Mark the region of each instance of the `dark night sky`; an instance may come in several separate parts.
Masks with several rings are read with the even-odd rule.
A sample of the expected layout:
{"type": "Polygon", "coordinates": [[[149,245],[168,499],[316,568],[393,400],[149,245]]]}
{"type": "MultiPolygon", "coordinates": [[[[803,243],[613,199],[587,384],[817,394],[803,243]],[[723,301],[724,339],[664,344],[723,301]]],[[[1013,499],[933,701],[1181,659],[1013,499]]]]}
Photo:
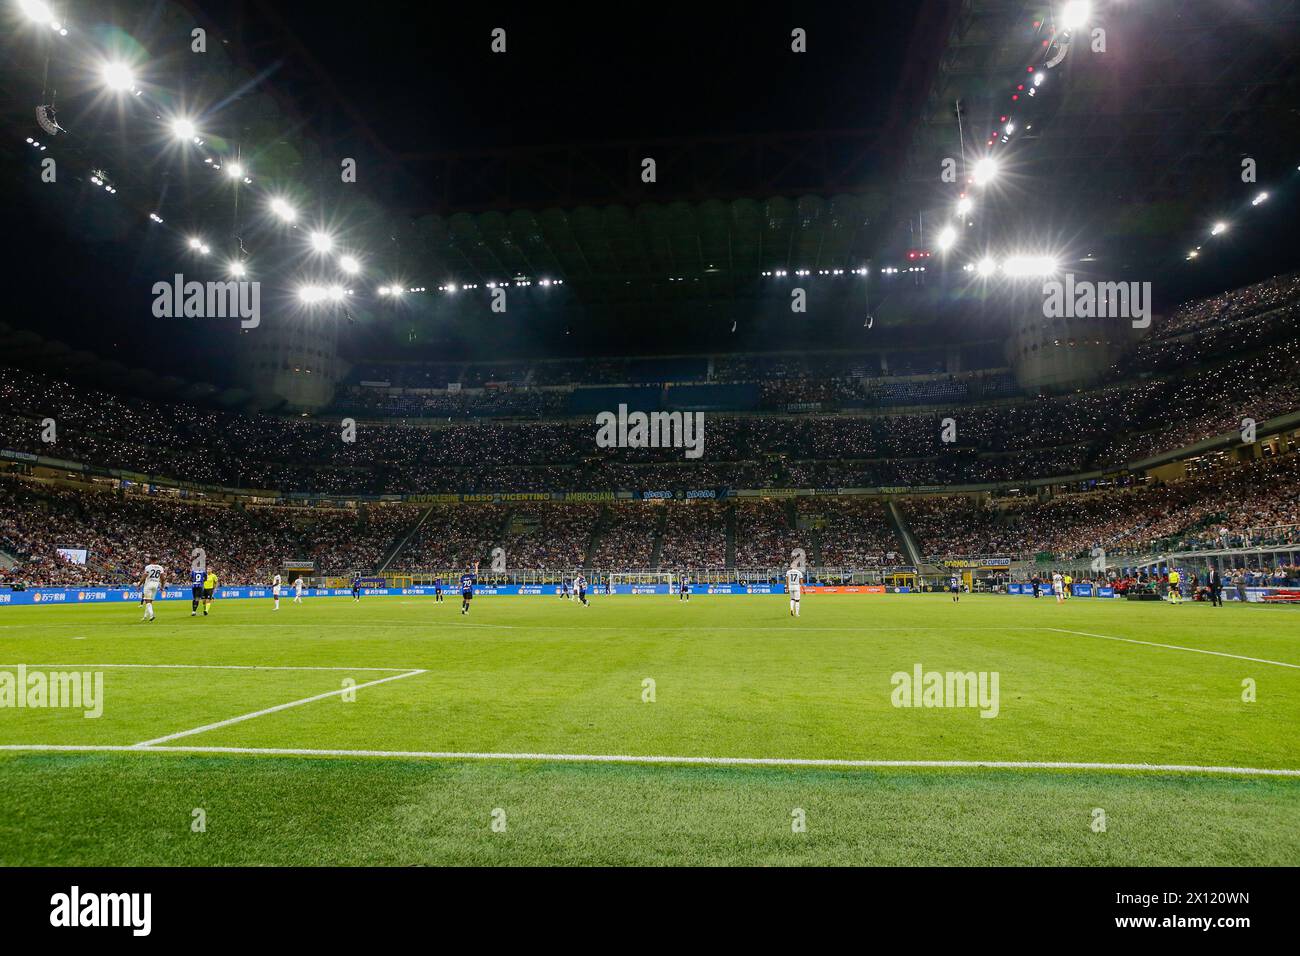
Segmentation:
{"type": "MultiPolygon", "coordinates": [[[[396,152],[564,142],[588,142],[632,137],[872,126],[885,118],[895,92],[919,3],[830,4],[709,2],[673,3],[600,5],[588,11],[564,3],[366,4],[311,5],[308,17],[285,12],[301,41],[351,104],[373,120],[374,128],[396,152]],[[789,55],[790,30],[798,25],[809,32],[809,52],[803,57],[789,55]],[[488,48],[493,27],[507,30],[508,55],[494,55],[488,48]]],[[[320,90],[314,104],[322,112],[338,107],[320,90]]],[[[203,3],[219,22],[224,16],[221,3],[203,3]]]]}

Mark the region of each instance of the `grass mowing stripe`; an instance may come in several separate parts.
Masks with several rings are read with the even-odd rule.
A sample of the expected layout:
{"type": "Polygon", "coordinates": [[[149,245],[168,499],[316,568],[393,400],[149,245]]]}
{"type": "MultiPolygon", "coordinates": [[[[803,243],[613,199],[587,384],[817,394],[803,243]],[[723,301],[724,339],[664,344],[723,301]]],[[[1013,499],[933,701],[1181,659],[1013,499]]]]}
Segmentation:
{"type": "Polygon", "coordinates": [[[168,741],[209,731],[288,709],[380,684],[426,673],[426,670],[413,670],[406,673],[393,675],[350,687],[345,687],[220,721],[135,744],[131,749],[139,749],[148,748],[168,741]]]}
{"type": "MultiPolygon", "coordinates": [[[[0,745],[0,750],[19,752],[151,752],[187,754],[226,754],[255,756],[336,757],[463,761],[645,764],[852,769],[978,769],[1119,771],[1224,774],[1262,776],[1300,777],[1300,769],[1161,764],[1052,761],[882,760],[826,758],[785,758],[586,754],[397,751],[352,749],[270,748],[184,745],[180,746],[130,745],[11,745],[0,745]]],[[[196,730],[174,735],[170,739],[201,731],[196,730]]]]}

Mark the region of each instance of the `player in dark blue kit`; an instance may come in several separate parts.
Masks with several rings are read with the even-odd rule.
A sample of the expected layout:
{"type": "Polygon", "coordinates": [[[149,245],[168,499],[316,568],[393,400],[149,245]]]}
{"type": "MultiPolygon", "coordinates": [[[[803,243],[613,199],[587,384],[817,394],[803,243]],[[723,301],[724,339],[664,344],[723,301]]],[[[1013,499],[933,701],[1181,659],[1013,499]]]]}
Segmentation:
{"type": "Polygon", "coordinates": [[[434,583],[435,597],[435,603],[443,603],[443,587],[441,578],[437,578],[434,583]]]}
{"type": "Polygon", "coordinates": [[[355,574],[352,581],[351,587],[352,595],[355,601],[359,601],[361,594],[361,578],[359,574],[355,574]]]}
{"type": "Polygon", "coordinates": [[[206,571],[196,568],[192,568],[191,574],[192,608],[191,617],[197,616],[198,607],[204,596],[203,594],[204,580],[206,576],[206,571]]]}
{"type": "Polygon", "coordinates": [[[468,613],[473,595],[473,589],[477,579],[478,563],[476,562],[473,567],[472,571],[468,571],[460,576],[460,581],[462,600],[462,605],[461,612],[463,615],[468,613]]]}
{"type": "Polygon", "coordinates": [[[961,583],[959,577],[954,574],[950,579],[950,591],[952,595],[952,601],[955,603],[959,602],[960,597],[961,583]]]}
{"type": "Polygon", "coordinates": [[[577,590],[578,600],[585,606],[590,606],[587,600],[586,594],[587,590],[587,582],[584,575],[579,575],[575,581],[575,586],[577,590]]]}
{"type": "Polygon", "coordinates": [[[680,581],[679,596],[679,601],[685,601],[689,602],[690,598],[690,584],[687,578],[683,576],[680,581]]]}

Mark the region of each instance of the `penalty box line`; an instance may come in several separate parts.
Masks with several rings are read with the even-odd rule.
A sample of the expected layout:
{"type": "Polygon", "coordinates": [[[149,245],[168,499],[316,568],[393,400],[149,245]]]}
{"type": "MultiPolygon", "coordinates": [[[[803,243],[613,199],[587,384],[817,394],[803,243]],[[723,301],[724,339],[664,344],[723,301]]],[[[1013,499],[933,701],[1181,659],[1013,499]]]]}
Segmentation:
{"type": "Polygon", "coordinates": [[[824,758],[768,758],[640,755],[408,751],[290,748],[263,748],[193,745],[163,746],[0,744],[0,751],[19,752],[96,752],[206,754],[309,757],[343,757],[495,762],[612,763],[623,764],[785,767],[843,769],[976,769],[1122,771],[1161,773],[1238,775],[1300,778],[1300,769],[1108,762],[1041,761],[915,760],[880,760],[824,758]]]}
{"type": "Polygon", "coordinates": [[[1135,639],[1052,627],[1047,627],[1043,629],[1054,632],[1154,647],[1222,657],[1295,669],[1300,669],[1300,664],[1289,663],[1210,650],[1135,639]]]}
{"type": "Polygon", "coordinates": [[[227,719],[145,741],[133,745],[124,749],[136,750],[150,748],[166,742],[206,732],[274,713],[385,683],[427,673],[425,669],[415,669],[366,682],[349,687],[343,687],[323,693],[277,705],[227,719]]]}

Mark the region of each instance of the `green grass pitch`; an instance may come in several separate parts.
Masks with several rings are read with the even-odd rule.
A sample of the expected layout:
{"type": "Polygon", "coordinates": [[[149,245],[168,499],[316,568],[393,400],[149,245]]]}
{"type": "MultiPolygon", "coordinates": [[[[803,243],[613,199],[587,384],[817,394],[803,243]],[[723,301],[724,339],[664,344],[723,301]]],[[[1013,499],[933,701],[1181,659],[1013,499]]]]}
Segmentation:
{"type": "Polygon", "coordinates": [[[695,596],[687,605],[672,597],[595,597],[590,609],[556,598],[479,596],[467,618],[454,597],[439,606],[427,597],[316,598],[272,612],[270,600],[219,602],[211,618],[190,619],[188,601],[158,604],[158,622],[142,625],[136,605],[4,609],[0,614],[0,669],[102,671],[103,716],[62,708],[0,708],[0,862],[7,865],[368,864],[1155,864],[1297,865],[1300,858],[1300,618],[1290,607],[1145,604],[984,596],[807,596],[801,619],[791,620],[784,597],[695,596]],[[997,717],[970,707],[897,707],[891,675],[923,671],[998,672],[997,717]],[[716,758],[698,763],[559,758],[568,755],[614,758],[716,758]],[[888,762],[945,761],[954,766],[877,765],[888,762]],[[856,761],[867,765],[799,764],[799,760],[856,761]]]}

